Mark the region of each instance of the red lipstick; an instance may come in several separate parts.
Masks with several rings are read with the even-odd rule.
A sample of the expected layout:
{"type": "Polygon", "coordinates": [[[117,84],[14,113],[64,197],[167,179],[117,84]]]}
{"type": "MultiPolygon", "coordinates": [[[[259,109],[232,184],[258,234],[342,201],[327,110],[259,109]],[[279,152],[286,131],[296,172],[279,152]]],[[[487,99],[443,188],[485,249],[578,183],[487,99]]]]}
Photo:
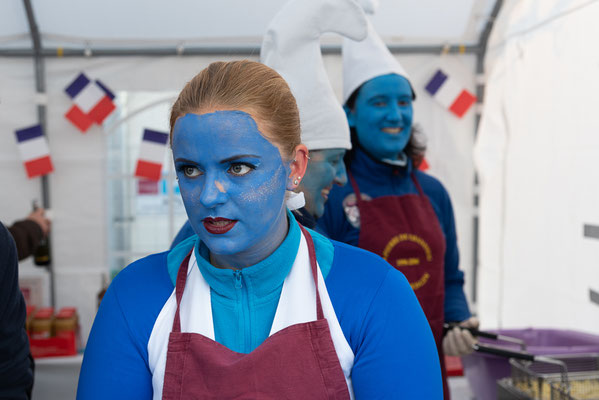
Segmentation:
{"type": "Polygon", "coordinates": [[[209,233],[214,234],[223,234],[227,232],[233,228],[237,222],[236,220],[232,220],[218,217],[219,218],[207,218],[203,219],[203,223],[204,227],[209,233]]]}

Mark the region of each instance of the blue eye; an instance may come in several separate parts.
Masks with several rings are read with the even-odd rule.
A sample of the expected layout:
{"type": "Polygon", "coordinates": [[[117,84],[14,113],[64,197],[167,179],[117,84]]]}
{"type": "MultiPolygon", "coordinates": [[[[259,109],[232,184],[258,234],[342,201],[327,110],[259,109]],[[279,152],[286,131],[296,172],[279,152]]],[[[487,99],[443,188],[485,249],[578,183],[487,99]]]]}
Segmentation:
{"type": "Polygon", "coordinates": [[[185,176],[188,177],[192,178],[200,175],[200,173],[199,169],[193,166],[186,165],[188,166],[183,166],[181,169],[185,176]]]}
{"type": "Polygon", "coordinates": [[[229,167],[228,172],[235,176],[244,176],[256,168],[252,165],[247,163],[234,163],[229,167]]]}

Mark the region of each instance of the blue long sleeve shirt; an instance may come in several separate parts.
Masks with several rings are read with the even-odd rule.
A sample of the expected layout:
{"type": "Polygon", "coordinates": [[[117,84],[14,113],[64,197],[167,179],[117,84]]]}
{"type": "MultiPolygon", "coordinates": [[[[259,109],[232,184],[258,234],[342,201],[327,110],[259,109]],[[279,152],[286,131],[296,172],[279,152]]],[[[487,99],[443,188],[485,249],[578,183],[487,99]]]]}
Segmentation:
{"type": "MultiPolygon", "coordinates": [[[[464,281],[464,274],[459,268],[459,255],[453,209],[450,198],[446,190],[438,180],[422,171],[414,170],[411,161],[404,167],[392,166],[388,164],[376,161],[360,149],[356,149],[354,158],[351,163],[350,170],[360,188],[360,192],[374,199],[381,196],[410,194],[419,193],[409,174],[414,173],[423,191],[430,201],[439,221],[445,238],[446,250],[444,261],[445,285],[445,296],[444,309],[446,321],[463,321],[471,316],[463,289],[464,281]]],[[[349,222],[346,216],[343,203],[344,199],[354,193],[350,181],[343,187],[337,186],[330,192],[323,217],[318,220],[318,224],[331,239],[358,246],[360,230],[349,222]]]]}
{"type": "MultiPolygon", "coordinates": [[[[234,350],[245,352],[251,351],[268,336],[283,284],[299,246],[300,233],[293,216],[289,215],[290,227],[287,237],[278,249],[263,262],[242,270],[241,289],[234,270],[219,270],[208,263],[207,250],[192,237],[182,242],[171,251],[146,257],[125,268],[113,281],[104,297],[87,344],[78,387],[78,399],[117,399],[126,398],[149,399],[153,396],[148,357],[148,343],[156,318],[174,289],[173,280],[182,258],[194,246],[200,271],[210,287],[216,341],[234,350]]],[[[343,332],[355,356],[351,377],[356,399],[389,399],[398,397],[436,399],[442,399],[442,385],[438,356],[430,328],[414,294],[404,276],[392,268],[381,258],[369,252],[330,240],[312,231],[318,260],[331,301],[343,332]]]]}

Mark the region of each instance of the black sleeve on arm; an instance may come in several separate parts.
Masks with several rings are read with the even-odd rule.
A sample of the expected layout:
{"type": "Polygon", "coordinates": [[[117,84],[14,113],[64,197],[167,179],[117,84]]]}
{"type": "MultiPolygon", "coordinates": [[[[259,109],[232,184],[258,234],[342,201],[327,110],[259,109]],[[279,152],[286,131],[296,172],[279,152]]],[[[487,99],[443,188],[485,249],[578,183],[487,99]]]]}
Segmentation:
{"type": "Polygon", "coordinates": [[[39,243],[43,237],[43,232],[40,226],[35,222],[28,219],[16,222],[8,228],[13,238],[17,248],[18,258],[19,260],[23,260],[33,254],[39,243]]]}
{"type": "Polygon", "coordinates": [[[18,282],[18,266],[17,253],[14,241],[5,226],[0,223],[0,399],[27,399],[33,383],[33,375],[32,366],[29,356],[29,344],[25,329],[26,307],[18,282]]]}

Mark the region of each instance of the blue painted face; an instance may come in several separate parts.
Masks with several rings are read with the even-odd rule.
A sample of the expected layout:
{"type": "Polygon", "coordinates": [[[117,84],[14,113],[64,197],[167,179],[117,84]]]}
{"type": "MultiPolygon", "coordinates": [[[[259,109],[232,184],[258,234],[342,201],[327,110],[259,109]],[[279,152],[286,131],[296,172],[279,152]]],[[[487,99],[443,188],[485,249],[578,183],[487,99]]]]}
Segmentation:
{"type": "Polygon", "coordinates": [[[182,196],[189,220],[194,230],[213,254],[224,256],[242,256],[253,264],[268,256],[275,249],[270,245],[280,231],[287,228],[286,211],[284,201],[287,181],[290,171],[289,163],[283,161],[279,150],[262,135],[254,119],[247,113],[240,111],[216,111],[202,115],[188,114],[178,119],[173,130],[173,153],[176,171],[182,196]]]}
{"type": "Polygon", "coordinates": [[[343,161],[343,157],[345,153],[345,149],[337,148],[332,149],[314,150],[310,152],[310,158],[305,175],[298,189],[304,192],[306,199],[306,210],[317,219],[324,214],[324,205],[328,198],[328,195],[334,183],[343,186],[347,181],[346,169],[343,161]]]}
{"type": "Polygon", "coordinates": [[[413,116],[412,101],[412,89],[407,79],[396,74],[389,74],[376,77],[363,84],[357,96],[353,110],[348,111],[348,124],[355,129],[361,146],[372,156],[379,160],[387,159],[397,160],[409,141],[411,134],[413,116]]]}

